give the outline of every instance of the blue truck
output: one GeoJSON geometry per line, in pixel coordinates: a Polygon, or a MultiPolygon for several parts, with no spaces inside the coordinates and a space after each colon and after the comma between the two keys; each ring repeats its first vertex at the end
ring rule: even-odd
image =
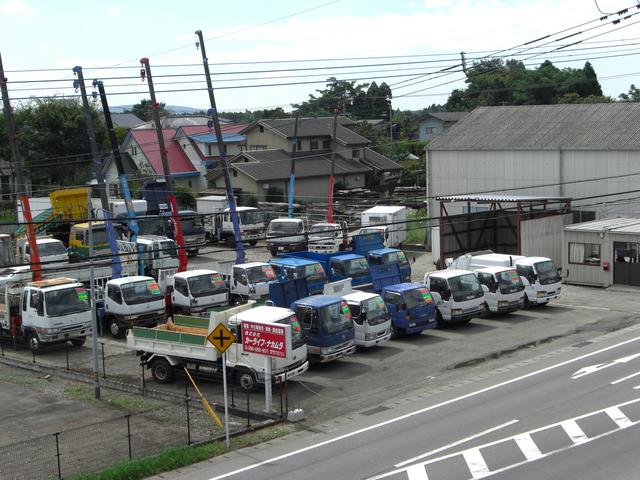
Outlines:
{"type": "Polygon", "coordinates": [[[422,283],[400,283],[393,285],[388,285],[382,288],[381,295],[391,316],[394,336],[422,333],[423,330],[436,327],[437,323],[436,318],[436,305],[428,289],[422,283]]]}
{"type": "Polygon", "coordinates": [[[368,286],[372,283],[369,264],[366,258],[362,255],[351,253],[322,253],[306,251],[301,251],[281,255],[281,260],[290,259],[302,259],[319,263],[323,268],[326,273],[329,282],[339,281],[348,278],[352,278],[352,285],[355,287],[364,287],[368,286]]]}
{"type": "Polygon", "coordinates": [[[326,272],[320,261],[309,259],[285,255],[280,258],[270,260],[270,264],[273,268],[279,280],[283,280],[306,279],[308,290],[308,294],[315,294],[322,293],[324,286],[327,282],[327,277],[326,272]]]}
{"type": "Polygon", "coordinates": [[[372,233],[374,234],[362,234],[354,236],[352,242],[353,252],[365,256],[368,261],[370,266],[379,265],[387,265],[396,264],[399,266],[401,278],[403,282],[411,282],[411,267],[404,252],[397,248],[385,248],[382,234],[372,233]]]}
{"type": "Polygon", "coordinates": [[[348,303],[342,298],[331,295],[317,295],[309,296],[306,282],[302,277],[294,280],[270,282],[270,300],[274,305],[289,308],[294,311],[303,329],[306,338],[308,358],[311,362],[322,363],[330,362],[351,354],[355,351],[355,330],[348,303]]]}

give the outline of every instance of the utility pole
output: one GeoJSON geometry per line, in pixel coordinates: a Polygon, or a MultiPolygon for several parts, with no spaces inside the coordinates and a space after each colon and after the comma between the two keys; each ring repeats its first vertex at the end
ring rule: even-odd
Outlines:
{"type": "Polygon", "coordinates": [[[331,163],[331,173],[329,181],[328,203],[327,222],[329,223],[333,223],[333,194],[334,184],[335,162],[336,138],[338,111],[337,106],[334,111],[333,125],[332,140],[331,163]]]}
{"type": "Polygon", "coordinates": [[[96,399],[100,399],[101,395],[101,388],[99,379],[98,362],[98,345],[97,338],[98,332],[97,323],[96,300],[95,274],[94,265],[94,246],[93,239],[91,199],[89,192],[87,196],[88,224],[89,264],[90,264],[90,294],[92,322],[92,366],[94,385],[94,395],[96,399]]]}
{"type": "Polygon", "coordinates": [[[293,143],[291,163],[290,173],[289,194],[288,217],[293,219],[293,202],[294,194],[295,172],[295,166],[297,150],[298,138],[299,115],[296,115],[295,119],[293,139],[293,143]]]}
{"type": "Polygon", "coordinates": [[[464,74],[467,76],[468,75],[466,63],[465,52],[460,52],[462,69],[464,74]]]}
{"type": "Polygon", "coordinates": [[[4,113],[7,125],[8,136],[10,145],[15,173],[15,177],[14,186],[16,197],[20,202],[26,226],[27,237],[31,254],[31,267],[33,271],[33,279],[38,282],[41,278],[41,265],[34,224],[32,222],[32,218],[28,194],[24,180],[20,152],[18,147],[12,110],[8,94],[7,83],[7,79],[4,74],[1,54],[0,56],[0,89],[2,96],[4,113]]]}
{"type": "Polygon", "coordinates": [[[224,178],[229,208],[234,232],[236,252],[236,264],[245,263],[245,253],[243,245],[235,199],[229,171],[228,160],[221,130],[209,68],[208,59],[206,55],[206,50],[201,29],[194,32],[198,37],[199,46],[200,46],[207,85],[207,89],[211,107],[208,112],[211,115],[217,143],[219,151],[219,156],[224,178]]]}
{"type": "Polygon", "coordinates": [[[177,242],[179,255],[179,265],[178,272],[186,271],[188,262],[187,255],[184,246],[184,240],[178,210],[176,198],[173,193],[172,180],[162,129],[153,83],[149,61],[148,57],[144,57],[139,60],[144,67],[141,73],[144,79],[144,74],[146,74],[150,95],[152,116],[155,124],[164,176],[166,184],[168,201],[170,205],[175,231],[175,237],[177,242]]]}
{"type": "MultiPolygon", "coordinates": [[[[75,66],[72,70],[78,78],[72,82],[76,91],[80,88],[86,126],[95,170],[99,196],[105,221],[108,240],[112,256],[112,278],[120,278],[122,270],[112,219],[107,196],[106,186],[102,170],[103,165],[100,159],[96,141],[91,111],[89,106],[83,74],[81,66],[75,66]]],[[[89,203],[88,208],[93,207],[89,203]]]]}

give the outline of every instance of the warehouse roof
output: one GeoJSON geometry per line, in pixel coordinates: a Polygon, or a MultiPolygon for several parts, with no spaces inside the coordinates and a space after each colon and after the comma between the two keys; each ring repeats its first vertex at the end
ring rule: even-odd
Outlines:
{"type": "Polygon", "coordinates": [[[433,150],[640,150],[640,103],[626,102],[612,103],[479,107],[464,117],[448,130],[436,138],[427,148],[433,150]]]}
{"type": "Polygon", "coordinates": [[[481,195],[461,195],[441,196],[436,198],[437,201],[454,202],[500,202],[504,203],[533,202],[566,202],[572,199],[569,197],[557,197],[535,196],[500,195],[488,194],[481,195]]]}
{"type": "Polygon", "coordinates": [[[640,234],[640,218],[615,217],[609,218],[565,226],[565,231],[590,232],[600,233],[605,232],[629,234],[640,234]]]}

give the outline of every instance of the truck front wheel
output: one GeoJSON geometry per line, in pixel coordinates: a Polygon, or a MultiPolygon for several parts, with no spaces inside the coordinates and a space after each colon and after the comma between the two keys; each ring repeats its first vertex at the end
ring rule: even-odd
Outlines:
{"type": "Polygon", "coordinates": [[[240,370],[236,375],[236,379],[237,383],[242,390],[249,392],[254,390],[257,384],[256,376],[251,372],[247,370],[240,370]]]}
{"type": "Polygon", "coordinates": [[[118,321],[115,317],[112,317],[108,319],[108,327],[111,334],[114,338],[122,338],[124,335],[125,329],[123,329],[120,325],[118,321]]]}
{"type": "Polygon", "coordinates": [[[276,248],[270,248],[270,252],[272,257],[277,257],[278,253],[278,249],[276,248]]]}
{"type": "Polygon", "coordinates": [[[252,248],[253,247],[257,245],[257,240],[251,240],[250,242],[249,240],[249,244],[252,248]]]}
{"type": "Polygon", "coordinates": [[[74,346],[79,347],[84,345],[86,341],[86,337],[85,336],[81,336],[81,337],[74,338],[70,340],[71,344],[74,346]]]}
{"type": "Polygon", "coordinates": [[[27,340],[29,348],[35,353],[38,353],[41,349],[41,345],[37,332],[33,331],[28,334],[27,340]]]}
{"type": "Polygon", "coordinates": [[[151,365],[151,370],[152,376],[157,383],[166,384],[174,382],[174,372],[172,367],[167,360],[163,359],[158,359],[151,365]]]}

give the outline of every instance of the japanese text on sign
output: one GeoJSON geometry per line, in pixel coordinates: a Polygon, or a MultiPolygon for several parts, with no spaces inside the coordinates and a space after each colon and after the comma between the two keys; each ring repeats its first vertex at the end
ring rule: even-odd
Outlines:
{"type": "Polygon", "coordinates": [[[283,358],[287,358],[287,352],[286,331],[285,327],[280,325],[266,324],[242,321],[242,342],[244,351],[272,357],[283,358]]]}

